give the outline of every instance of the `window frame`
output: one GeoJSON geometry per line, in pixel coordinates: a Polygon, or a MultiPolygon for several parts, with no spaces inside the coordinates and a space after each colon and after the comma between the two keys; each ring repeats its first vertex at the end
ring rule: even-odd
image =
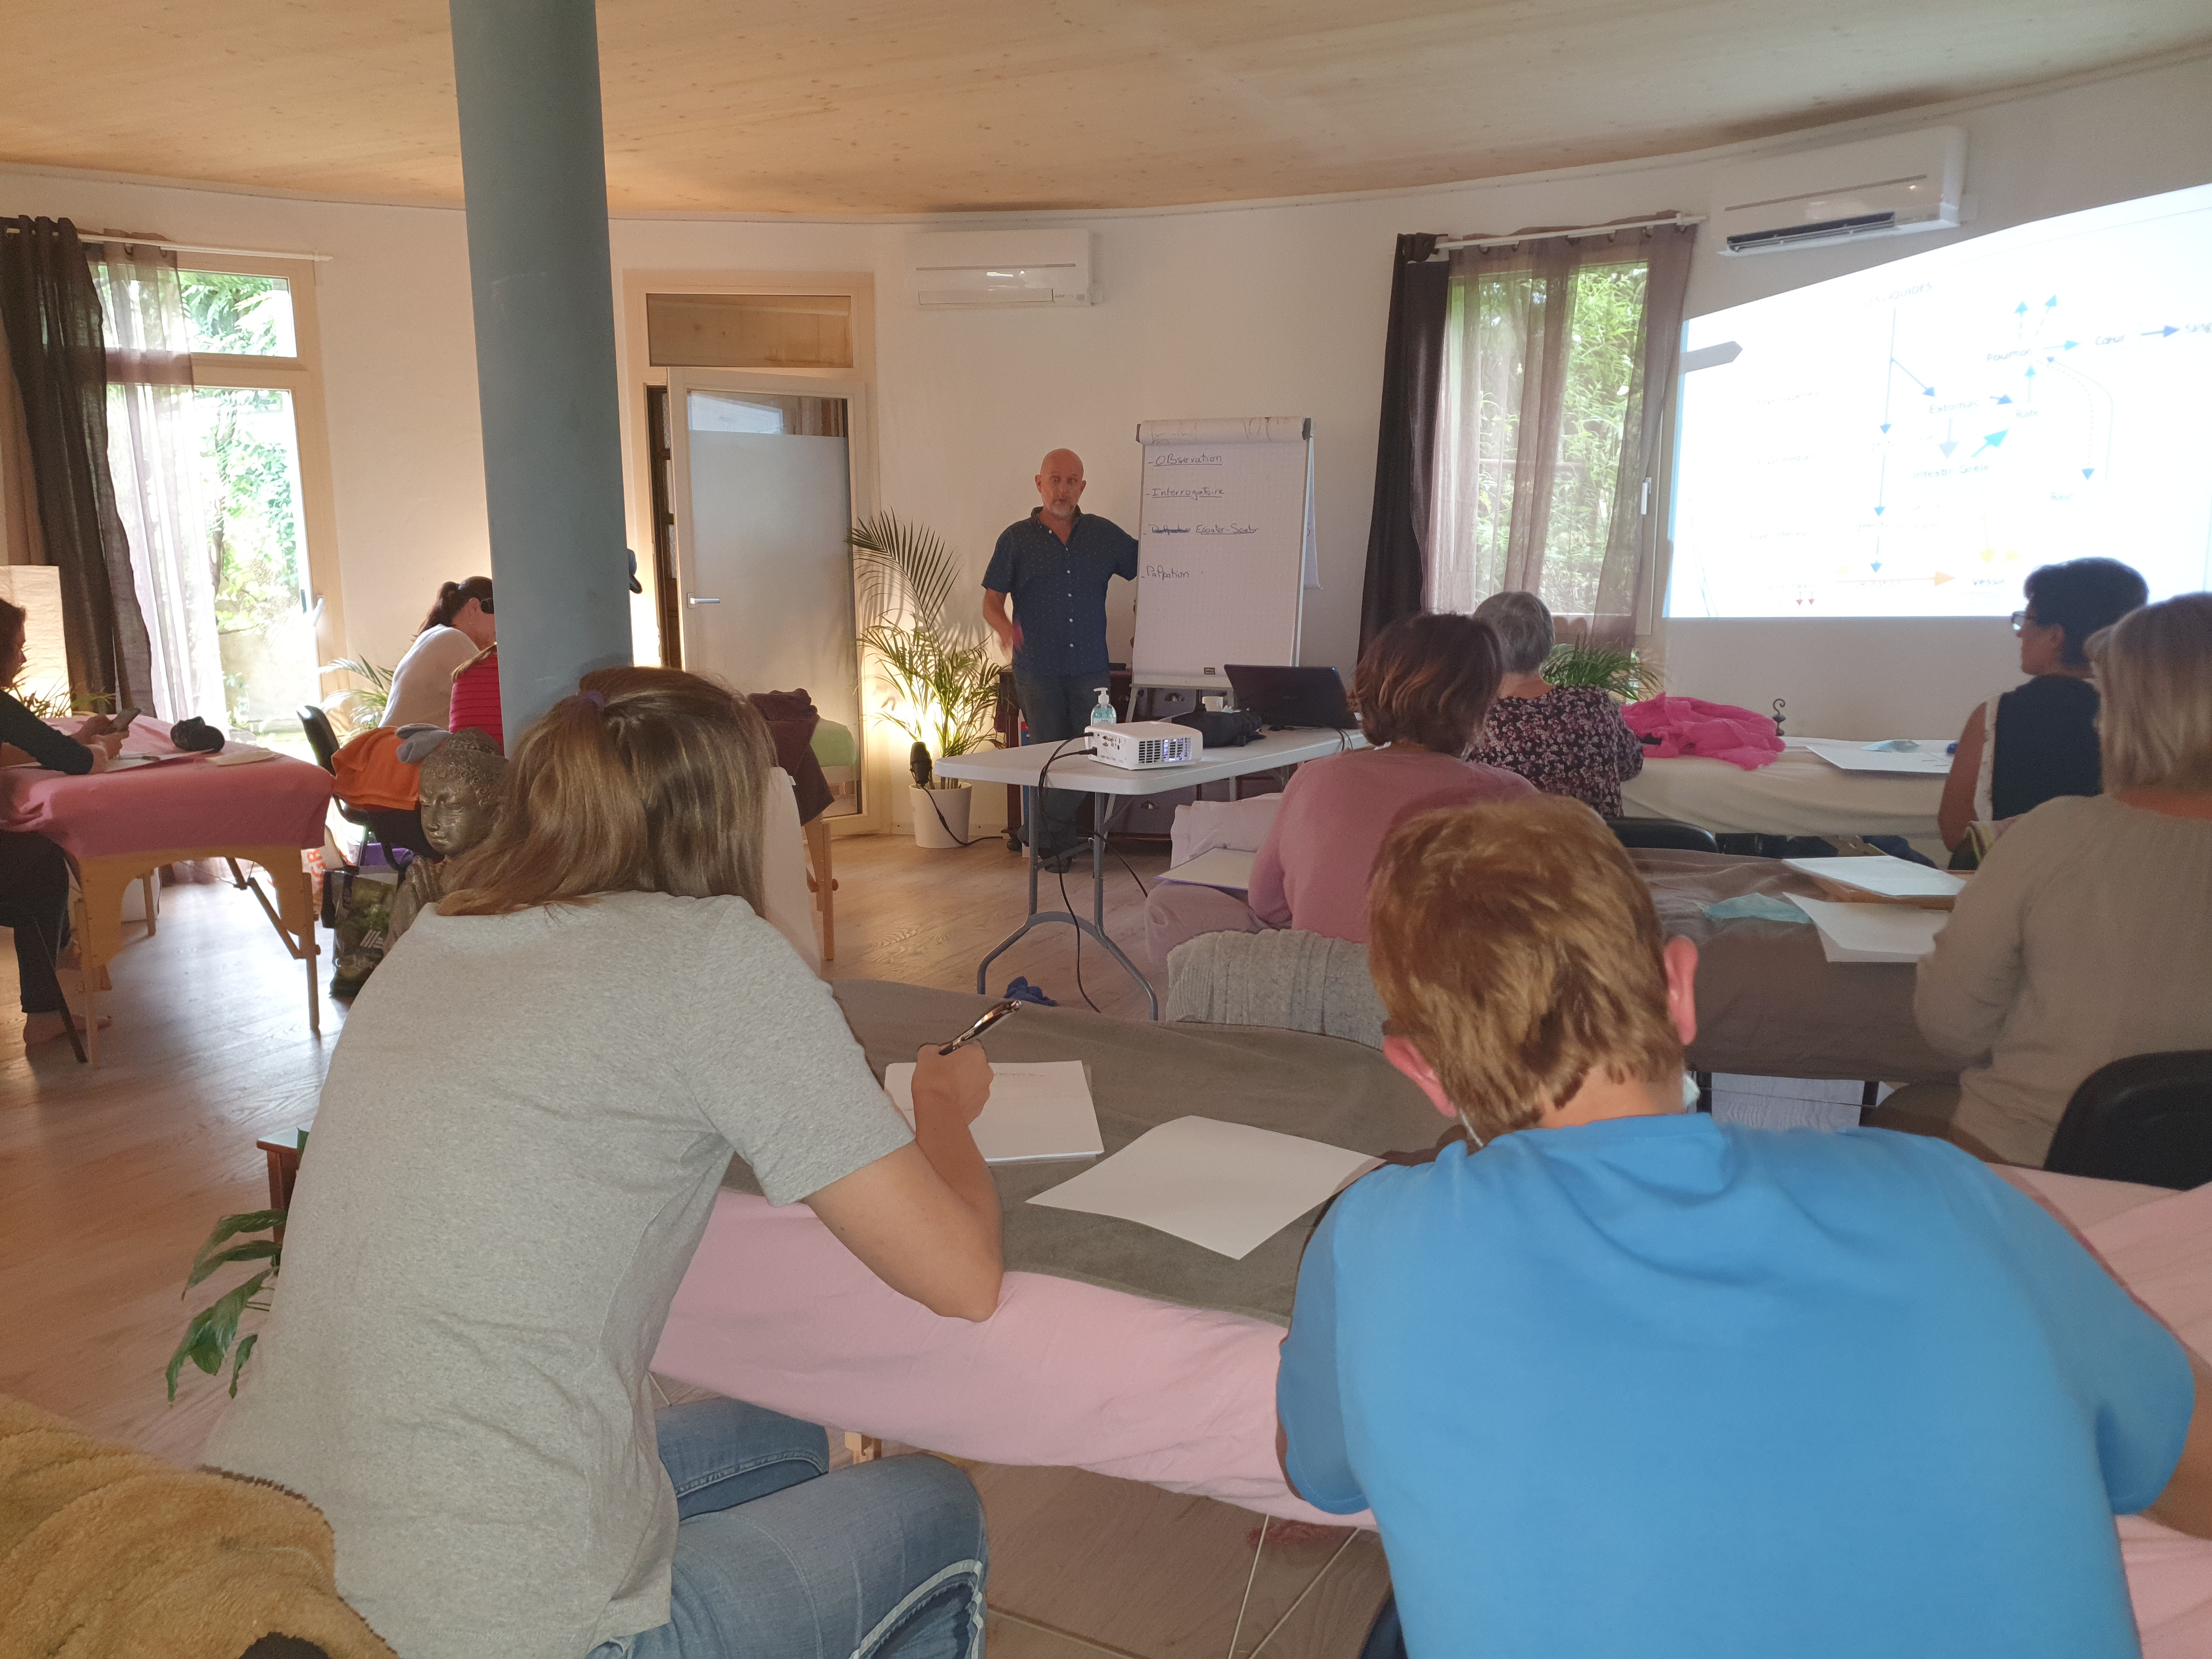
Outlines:
{"type": "Polygon", "coordinates": [[[335,690],[338,677],[321,671],[321,665],[346,654],[346,635],[324,388],[318,301],[319,260],[179,252],[179,270],[273,276],[285,278],[291,295],[295,356],[196,352],[190,355],[195,386],[283,391],[291,393],[300,477],[300,508],[307,561],[307,586],[313,605],[319,691],[335,690]]]}

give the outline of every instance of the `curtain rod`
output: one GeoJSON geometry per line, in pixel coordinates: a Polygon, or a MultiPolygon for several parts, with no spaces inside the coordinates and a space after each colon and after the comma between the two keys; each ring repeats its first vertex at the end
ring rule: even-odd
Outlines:
{"type": "Polygon", "coordinates": [[[1514,235],[1485,237],[1473,236],[1440,239],[1436,246],[1438,252],[1463,248],[1510,246],[1520,242],[1558,237],[1587,236],[1613,232],[1666,226],[1701,224],[1706,222],[1705,215],[1681,215],[1602,225],[1526,231],[1514,235]]]}
{"type": "Polygon", "coordinates": [[[80,240],[88,242],[116,242],[131,246],[151,247],[178,253],[319,263],[331,261],[336,257],[326,253],[277,251],[178,243],[163,239],[111,231],[88,233],[80,231],[80,240]]]}

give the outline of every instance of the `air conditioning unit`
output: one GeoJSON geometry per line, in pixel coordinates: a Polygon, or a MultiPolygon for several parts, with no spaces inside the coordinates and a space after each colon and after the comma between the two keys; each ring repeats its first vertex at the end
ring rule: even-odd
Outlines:
{"type": "Polygon", "coordinates": [[[1086,306],[1092,303],[1091,233],[1084,230],[1034,229],[1030,230],[915,233],[906,239],[906,286],[908,293],[922,308],[1020,306],[1086,306]]]}
{"type": "Polygon", "coordinates": [[[1962,127],[1942,127],[1737,165],[1722,171],[1716,179],[1711,222],[1727,255],[1744,254],[1827,245],[1867,238],[1955,228],[1960,222],[1966,138],[1962,127]]]}
{"type": "Polygon", "coordinates": [[[1141,721],[1111,725],[1092,725],[1086,729],[1092,741],[1091,757],[1103,763],[1125,769],[1142,769],[1187,763],[1202,757],[1203,738],[1194,729],[1170,721],[1141,721]]]}

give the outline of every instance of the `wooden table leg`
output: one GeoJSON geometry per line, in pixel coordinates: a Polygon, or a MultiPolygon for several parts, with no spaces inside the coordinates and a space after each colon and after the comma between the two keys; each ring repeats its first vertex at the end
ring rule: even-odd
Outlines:
{"type": "Polygon", "coordinates": [[[804,833],[812,868],[808,884],[816,892],[823,962],[835,961],[834,895],[836,886],[832,867],[830,828],[825,819],[819,815],[805,827],[804,833]]]}
{"type": "Polygon", "coordinates": [[[72,902],[72,927],[82,974],[87,1053],[90,1065],[99,1062],[98,992],[105,979],[106,966],[120,951],[122,897],[130,884],[167,864],[217,857],[228,860],[239,884],[255,896],[290,955],[305,962],[311,1031],[319,1036],[319,1000],[317,981],[316,914],[312,878],[297,848],[266,846],[182,848],[72,860],[78,882],[72,902]],[[276,902],[239,868],[240,861],[253,863],[268,873],[276,902]]]}

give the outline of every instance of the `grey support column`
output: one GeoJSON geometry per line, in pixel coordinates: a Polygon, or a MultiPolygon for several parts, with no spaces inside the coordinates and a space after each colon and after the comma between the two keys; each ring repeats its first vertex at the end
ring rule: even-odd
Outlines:
{"type": "Polygon", "coordinates": [[[510,744],[586,671],[632,661],[604,150],[593,0],[450,0],[499,644],[502,718],[510,744]]]}

